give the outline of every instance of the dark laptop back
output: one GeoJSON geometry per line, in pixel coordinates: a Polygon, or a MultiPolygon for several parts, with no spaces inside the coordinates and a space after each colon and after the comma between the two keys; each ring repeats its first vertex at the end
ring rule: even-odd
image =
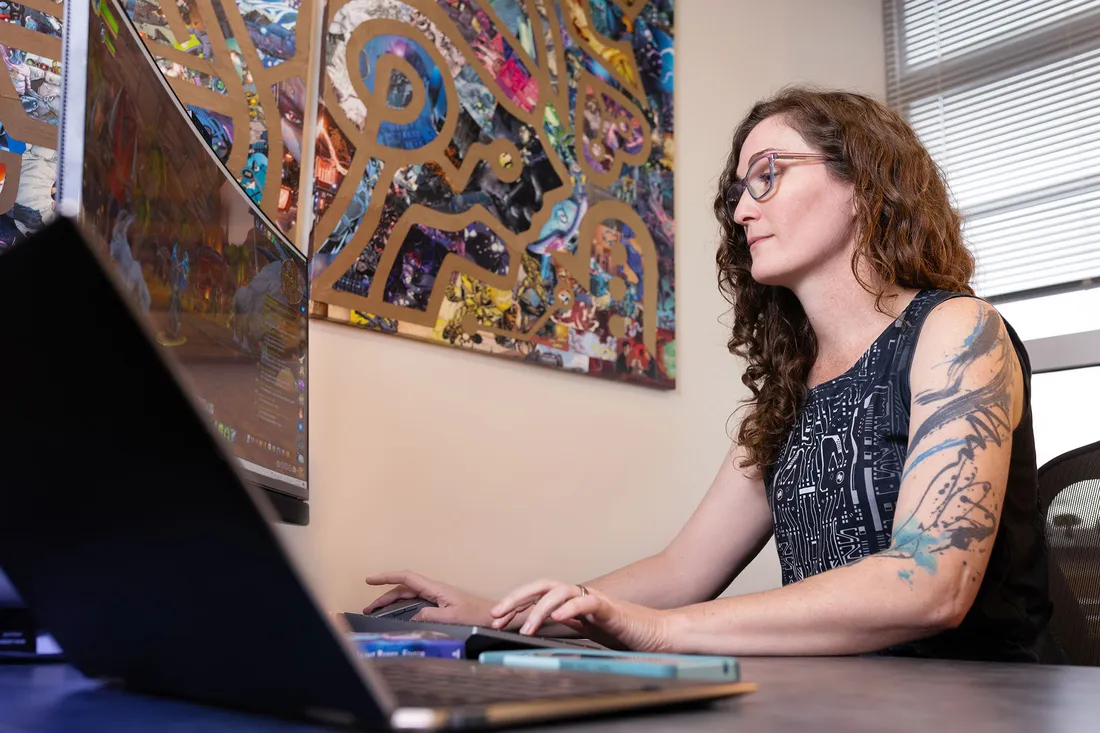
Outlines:
{"type": "Polygon", "coordinates": [[[27,242],[0,254],[0,329],[6,387],[0,407],[0,564],[44,627],[56,637],[69,661],[87,675],[119,678],[130,688],[225,703],[287,715],[304,715],[350,723],[380,723],[393,702],[371,696],[363,676],[372,674],[337,639],[270,526],[271,512],[259,490],[241,482],[232,460],[197,413],[174,368],[153,343],[72,221],[61,219],[27,242]]]}

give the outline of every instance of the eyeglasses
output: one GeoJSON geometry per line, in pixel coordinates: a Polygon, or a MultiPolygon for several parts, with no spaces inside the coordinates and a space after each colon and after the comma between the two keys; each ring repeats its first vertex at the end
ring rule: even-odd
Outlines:
{"type": "Polygon", "coordinates": [[[734,212],[743,193],[747,191],[754,200],[759,200],[772,191],[775,181],[775,160],[829,160],[829,155],[817,153],[790,153],[774,151],[760,154],[750,160],[746,176],[742,179],[734,182],[729,196],[726,200],[727,213],[732,222],[734,218],[734,212]]]}

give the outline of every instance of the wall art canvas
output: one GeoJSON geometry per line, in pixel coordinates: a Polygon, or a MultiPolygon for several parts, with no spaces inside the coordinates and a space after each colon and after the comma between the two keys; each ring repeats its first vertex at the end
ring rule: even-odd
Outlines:
{"type": "Polygon", "coordinates": [[[48,0],[34,0],[21,4],[0,0],[0,52],[6,71],[0,74],[0,250],[22,240],[40,229],[54,217],[56,198],[56,177],[58,165],[57,138],[61,99],[60,79],[61,67],[62,4],[48,0]]]}
{"type": "Polygon", "coordinates": [[[315,164],[312,293],[315,314],[364,328],[663,389],[674,387],[676,371],[673,187],[674,14],[672,0],[438,0],[430,3],[389,0],[336,0],[328,4],[315,164]]]}

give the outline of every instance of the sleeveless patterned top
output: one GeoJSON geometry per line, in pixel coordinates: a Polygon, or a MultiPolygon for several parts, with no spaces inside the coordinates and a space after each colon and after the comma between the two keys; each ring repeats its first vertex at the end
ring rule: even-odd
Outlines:
{"type": "MultiPolygon", "coordinates": [[[[929,290],[920,292],[847,372],[810,390],[794,425],[765,479],[784,586],[889,548],[897,498],[908,447],[910,404],[909,372],[921,327],[934,307],[953,297],[973,297],[963,294],[929,290]]],[[[1042,522],[1040,517],[1030,402],[1030,363],[1021,341],[1006,322],[1024,374],[1026,403],[1022,419],[1014,434],[1008,486],[999,530],[978,597],[962,626],[928,639],[883,651],[890,654],[979,659],[1015,659],[1033,661],[1049,654],[1045,629],[1050,612],[1042,522]]]]}

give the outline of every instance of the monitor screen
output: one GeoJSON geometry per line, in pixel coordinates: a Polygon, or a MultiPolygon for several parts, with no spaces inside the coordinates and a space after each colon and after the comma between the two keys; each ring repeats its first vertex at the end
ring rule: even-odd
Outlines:
{"type": "MultiPolygon", "coordinates": [[[[307,499],[307,417],[306,394],[307,324],[306,260],[254,204],[205,143],[200,133],[164,80],[127,17],[112,0],[93,4],[88,27],[79,215],[86,229],[110,256],[122,285],[145,316],[158,343],[181,365],[208,420],[239,459],[247,475],[261,486],[307,499]]],[[[69,177],[68,160],[62,155],[62,176],[69,177]]],[[[78,101],[66,97],[66,107],[78,101]]]]}

